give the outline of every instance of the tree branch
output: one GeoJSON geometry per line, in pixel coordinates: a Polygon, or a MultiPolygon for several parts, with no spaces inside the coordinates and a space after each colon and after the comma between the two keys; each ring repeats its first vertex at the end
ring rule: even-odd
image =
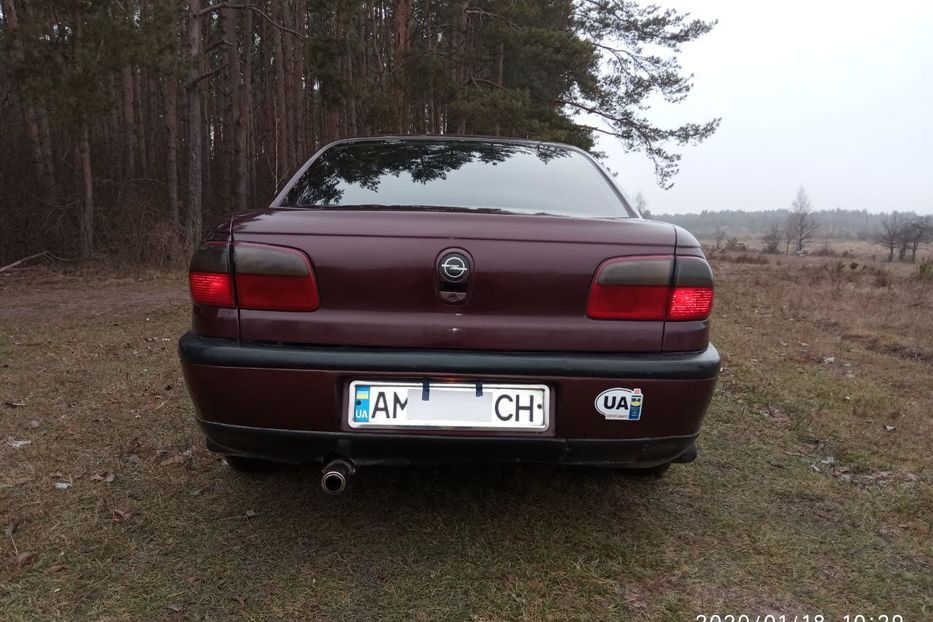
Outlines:
{"type": "Polygon", "coordinates": [[[297,31],[276,21],[265,12],[256,6],[241,4],[234,4],[227,2],[222,2],[205,7],[195,14],[199,17],[215,11],[226,9],[244,9],[252,11],[262,17],[276,28],[282,31],[293,35],[302,41],[306,41],[306,37],[297,31]]]}
{"type": "Polygon", "coordinates": [[[487,79],[482,78],[478,78],[472,75],[467,83],[472,82],[475,86],[479,87],[480,83],[495,87],[502,90],[508,90],[507,88],[494,82],[487,79]]]}
{"type": "Polygon", "coordinates": [[[226,61],[218,67],[207,72],[197,77],[189,82],[188,86],[192,87],[198,84],[204,80],[210,78],[219,73],[225,69],[227,65],[226,61]]]}
{"type": "Polygon", "coordinates": [[[14,262],[0,268],[0,273],[4,272],[16,266],[34,259],[44,256],[48,255],[48,251],[42,251],[42,252],[26,257],[14,262]]]}
{"type": "Polygon", "coordinates": [[[478,8],[468,8],[463,11],[467,15],[481,15],[504,21],[507,24],[514,30],[522,30],[522,27],[510,19],[499,14],[478,8]]]}
{"type": "Polygon", "coordinates": [[[222,38],[208,45],[204,51],[206,54],[220,47],[224,46],[228,46],[233,47],[234,45],[233,43],[225,39],[222,38]]]}

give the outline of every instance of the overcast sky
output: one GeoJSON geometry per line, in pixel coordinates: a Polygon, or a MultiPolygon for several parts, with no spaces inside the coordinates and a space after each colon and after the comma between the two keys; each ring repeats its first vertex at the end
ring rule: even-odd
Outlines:
{"type": "Polygon", "coordinates": [[[657,0],[658,4],[692,12],[695,17],[720,20],[713,32],[685,46],[681,58],[685,71],[695,73],[694,88],[687,100],[677,105],[657,104],[649,113],[653,121],[667,125],[722,117],[719,132],[698,147],[685,147],[673,190],[659,189],[649,160],[642,154],[627,154],[615,139],[602,137],[597,148],[609,155],[607,165],[619,174],[618,180],[633,198],[640,190],[654,213],[696,212],[705,209],[763,209],[788,207],[801,185],[807,190],[815,209],[909,210],[933,214],[933,0],[892,0],[884,3],[828,0],[784,0],[776,3],[751,0],[657,0]]]}

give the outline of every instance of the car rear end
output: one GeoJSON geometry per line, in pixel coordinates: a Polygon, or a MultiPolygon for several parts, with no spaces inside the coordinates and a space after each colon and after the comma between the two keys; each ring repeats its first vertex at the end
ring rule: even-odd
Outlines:
{"type": "Polygon", "coordinates": [[[350,141],[324,148],[289,184],[270,209],[239,216],[213,231],[192,259],[190,279],[193,302],[193,329],[180,340],[180,356],[201,427],[213,448],[232,456],[300,463],[341,459],[356,464],[506,460],[605,465],[645,468],[691,459],[719,368],[719,356],[708,340],[713,288],[711,271],[695,238],[675,226],[639,219],[590,156],[569,147],[516,142],[409,139],[350,141]]]}

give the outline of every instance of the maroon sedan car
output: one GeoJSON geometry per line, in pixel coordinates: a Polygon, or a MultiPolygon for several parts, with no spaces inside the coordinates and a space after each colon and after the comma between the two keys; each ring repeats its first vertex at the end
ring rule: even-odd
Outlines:
{"type": "Polygon", "coordinates": [[[185,378],[210,448],[223,454],[234,468],[256,467],[264,461],[325,464],[322,487],[340,493],[357,465],[500,460],[602,465],[659,472],[672,462],[689,462],[696,457],[695,442],[719,372],[720,357],[708,340],[713,276],[696,238],[676,226],[642,219],[591,155],[567,145],[516,140],[433,137],[386,137],[338,141],[319,150],[266,209],[232,217],[211,232],[189,266],[194,323],[178,344],[185,378]]]}

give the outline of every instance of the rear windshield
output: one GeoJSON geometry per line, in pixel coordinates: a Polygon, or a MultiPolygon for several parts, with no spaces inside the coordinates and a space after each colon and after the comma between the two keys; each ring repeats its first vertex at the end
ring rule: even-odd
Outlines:
{"type": "Polygon", "coordinates": [[[580,152],[558,146],[466,141],[388,141],[345,142],[329,148],[309,167],[288,192],[283,202],[283,207],[356,208],[371,207],[476,210],[480,211],[615,218],[627,216],[624,206],[596,165],[580,152]]]}

